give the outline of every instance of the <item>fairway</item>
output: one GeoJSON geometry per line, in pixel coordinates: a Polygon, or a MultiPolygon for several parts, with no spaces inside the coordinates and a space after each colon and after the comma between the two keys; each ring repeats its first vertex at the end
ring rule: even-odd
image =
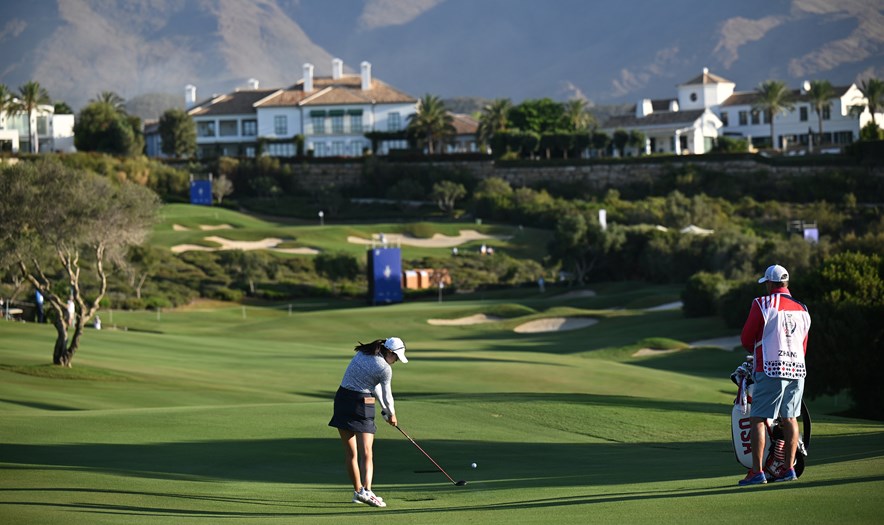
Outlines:
{"type": "Polygon", "coordinates": [[[672,300],[674,288],[622,284],[597,287],[597,294],[577,299],[524,291],[378,307],[329,299],[259,307],[211,303],[169,311],[101,313],[107,330],[87,330],[71,371],[49,367],[55,330],[50,326],[0,321],[0,524],[366,523],[489,524],[560,523],[744,523],[760,510],[783,515],[786,523],[879,523],[884,507],[884,423],[832,416],[847,407],[843,398],[808,402],[814,417],[814,435],[805,473],[797,482],[747,488],[735,486],[745,472],[736,462],[730,443],[730,413],[735,391],[728,374],[743,360],[743,354],[710,347],[640,353],[652,337],[674,348],[693,341],[734,335],[715,318],[685,319],[679,310],[650,308],[672,300]],[[393,386],[400,425],[455,479],[467,479],[466,487],[454,487],[419,451],[393,428],[378,422],[374,491],[389,503],[385,510],[352,504],[338,433],[328,426],[334,394],[356,343],[395,334],[408,344],[409,363],[395,365],[393,386]],[[569,331],[517,333],[515,327],[548,317],[589,317],[597,322],[569,331]],[[493,322],[463,325],[430,325],[428,319],[448,319],[509,312],[493,322]]]}

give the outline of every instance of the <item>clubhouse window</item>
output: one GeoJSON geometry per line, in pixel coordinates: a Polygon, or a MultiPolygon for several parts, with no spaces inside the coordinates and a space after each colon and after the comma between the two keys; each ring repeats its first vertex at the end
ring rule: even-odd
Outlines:
{"type": "Polygon", "coordinates": [[[343,115],[332,115],[331,120],[332,134],[343,134],[344,130],[344,119],[343,115]]]}
{"type": "Polygon", "coordinates": [[[728,113],[726,112],[721,112],[720,117],[720,119],[725,127],[729,125],[728,118],[728,113]]]}
{"type": "Polygon", "coordinates": [[[197,136],[202,137],[215,137],[215,121],[202,121],[197,123],[197,136]]]}
{"type": "Polygon", "coordinates": [[[801,106],[799,109],[800,122],[804,122],[808,121],[808,108],[805,106],[801,106]]]}
{"type": "Polygon", "coordinates": [[[313,128],[313,133],[317,135],[322,135],[326,133],[325,128],[325,120],[326,120],[325,116],[312,116],[311,120],[313,128]]]}
{"type": "Polygon", "coordinates": [[[295,155],[295,146],[293,143],[289,143],[267,143],[267,152],[269,156],[276,157],[290,157],[295,155]]]}
{"type": "Polygon", "coordinates": [[[748,124],[748,112],[746,111],[739,111],[738,116],[739,121],[739,125],[744,126],[748,124]]]}
{"type": "Polygon", "coordinates": [[[254,119],[242,120],[242,136],[257,136],[257,120],[254,119]]]}
{"type": "Polygon", "coordinates": [[[399,131],[402,125],[401,114],[397,112],[392,112],[388,115],[387,124],[387,131],[399,131]]]}
{"type": "Polygon", "coordinates": [[[219,123],[219,132],[220,136],[237,136],[238,124],[236,120],[221,120],[219,123]]]}
{"type": "Polygon", "coordinates": [[[287,116],[283,115],[274,116],[274,131],[275,135],[280,136],[284,136],[288,135],[287,116]]]}
{"type": "Polygon", "coordinates": [[[363,133],[363,123],[361,114],[357,115],[352,114],[348,117],[350,117],[350,125],[351,133],[363,133]]]}
{"type": "Polygon", "coordinates": [[[822,116],[823,120],[830,120],[831,118],[831,105],[827,105],[823,107],[822,116]]]}
{"type": "Polygon", "coordinates": [[[751,122],[753,125],[757,125],[761,123],[761,112],[757,111],[758,110],[753,110],[751,113],[751,122]]]}

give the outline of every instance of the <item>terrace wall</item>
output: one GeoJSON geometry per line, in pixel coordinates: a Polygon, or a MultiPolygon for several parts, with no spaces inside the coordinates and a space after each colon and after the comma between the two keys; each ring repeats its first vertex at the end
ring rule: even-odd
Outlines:
{"type": "MultiPolygon", "coordinates": [[[[763,173],[779,178],[836,173],[850,173],[884,180],[884,165],[863,166],[840,157],[813,162],[775,164],[749,156],[726,160],[696,156],[688,159],[679,158],[586,162],[549,161],[545,162],[531,161],[497,162],[488,160],[476,161],[457,161],[407,162],[412,166],[423,165],[468,172],[480,179],[491,177],[500,177],[515,187],[533,186],[552,181],[560,183],[580,183],[600,190],[653,180],[684,167],[693,166],[696,170],[748,176],[763,173]]],[[[363,171],[371,168],[362,162],[337,162],[333,163],[303,163],[297,166],[299,184],[306,188],[324,187],[349,187],[361,184],[363,171]]],[[[399,161],[373,161],[394,163],[399,161]]]]}

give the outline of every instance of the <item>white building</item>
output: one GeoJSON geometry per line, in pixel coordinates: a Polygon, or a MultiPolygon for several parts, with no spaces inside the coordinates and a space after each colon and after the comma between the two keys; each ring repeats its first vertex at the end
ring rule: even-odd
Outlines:
{"type": "MultiPolygon", "coordinates": [[[[313,64],[304,64],[302,79],[291,87],[279,89],[260,89],[257,81],[251,80],[249,88],[218,96],[197,104],[195,86],[186,87],[186,106],[196,125],[198,156],[256,156],[259,152],[272,156],[295,156],[297,152],[296,137],[303,137],[305,153],[318,157],[341,156],[345,157],[360,156],[373,146],[365,134],[372,131],[402,133],[409,119],[417,111],[417,99],[398,90],[371,76],[371,63],[362,61],[360,75],[343,74],[343,62],[336,58],[332,63],[332,75],[328,77],[314,76],[313,64]]],[[[375,153],[384,154],[391,149],[408,148],[403,135],[401,139],[381,141],[375,153]]]]}
{"type": "MultiPolygon", "coordinates": [[[[645,152],[682,153],[704,153],[710,151],[718,135],[746,139],[758,147],[770,147],[771,142],[769,117],[753,107],[758,101],[757,91],[737,92],[735,83],[711,73],[705,68],[702,74],[678,86],[677,97],[673,99],[654,100],[644,99],[635,106],[633,115],[611,118],[602,126],[602,131],[611,134],[618,129],[642,131],[647,138],[645,152]]],[[[809,82],[804,82],[803,87],[790,92],[794,109],[774,117],[775,144],[777,148],[807,148],[811,143],[815,148],[834,149],[858,140],[860,129],[872,118],[867,109],[858,115],[850,108],[865,105],[865,99],[856,85],[834,88],[835,94],[828,107],[822,113],[823,129],[820,141],[819,119],[807,93],[809,82]]]]}
{"type": "Polygon", "coordinates": [[[477,135],[479,123],[476,119],[469,115],[457,113],[449,113],[452,117],[452,124],[455,130],[454,136],[445,146],[445,153],[480,153],[477,135]]]}
{"type": "MultiPolygon", "coordinates": [[[[840,148],[859,139],[860,130],[872,117],[867,109],[857,116],[851,108],[865,106],[866,100],[856,85],[834,87],[835,95],[822,112],[822,135],[820,135],[820,119],[808,93],[810,82],[804,82],[802,88],[790,91],[793,109],[787,113],[775,115],[774,120],[775,139],[773,143],[777,149],[807,149],[840,151],[840,148]]],[[[724,125],[723,134],[727,136],[745,138],[756,147],[771,147],[771,136],[769,114],[753,109],[758,100],[758,93],[754,92],[733,93],[716,108],[724,125]]]]}
{"type": "Polygon", "coordinates": [[[36,147],[33,152],[52,151],[71,152],[75,151],[73,130],[74,124],[74,114],[65,114],[55,115],[53,105],[40,105],[29,115],[22,113],[9,114],[4,112],[0,112],[0,151],[20,152],[25,153],[31,152],[32,139],[29,135],[28,119],[30,118],[30,132],[36,136],[36,147]]]}

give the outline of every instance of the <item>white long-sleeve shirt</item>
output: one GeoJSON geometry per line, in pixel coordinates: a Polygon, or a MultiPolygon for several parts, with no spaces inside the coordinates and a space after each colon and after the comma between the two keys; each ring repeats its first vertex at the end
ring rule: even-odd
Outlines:
{"type": "Polygon", "coordinates": [[[391,386],[392,376],[392,368],[381,356],[369,355],[357,351],[347,368],[341,383],[342,387],[350,390],[374,395],[381,403],[388,416],[394,414],[394,403],[391,386]]]}

